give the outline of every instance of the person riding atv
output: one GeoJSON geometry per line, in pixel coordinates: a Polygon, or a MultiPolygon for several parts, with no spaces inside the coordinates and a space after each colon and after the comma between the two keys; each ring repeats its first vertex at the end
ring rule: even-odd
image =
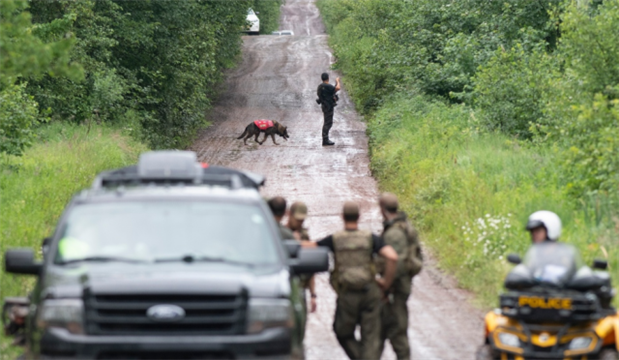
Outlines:
{"type": "Polygon", "coordinates": [[[530,216],[526,228],[530,233],[533,244],[522,261],[517,254],[509,254],[508,261],[517,265],[506,277],[504,285],[508,291],[500,296],[500,308],[488,313],[485,318],[485,341],[477,353],[477,360],[512,359],[516,360],[533,359],[589,359],[616,360],[619,341],[619,316],[611,304],[614,293],[607,271],[607,262],[599,260],[594,261],[593,269],[584,265],[576,248],[571,245],[558,242],[561,231],[561,221],[555,213],[548,211],[538,211],[530,216]]]}

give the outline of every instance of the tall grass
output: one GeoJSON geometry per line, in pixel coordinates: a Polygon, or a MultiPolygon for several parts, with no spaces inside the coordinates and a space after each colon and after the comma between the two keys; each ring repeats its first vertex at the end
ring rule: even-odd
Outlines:
{"type": "MultiPolygon", "coordinates": [[[[106,127],[93,127],[89,133],[87,127],[64,124],[54,124],[43,128],[39,135],[41,141],[27,150],[21,158],[4,155],[0,157],[0,260],[3,260],[4,253],[8,248],[25,247],[40,249],[41,240],[52,233],[59,216],[72,195],[79,190],[88,187],[97,173],[103,170],[122,166],[136,162],[139,153],[146,150],[145,146],[124,135],[118,130],[106,127]]],[[[34,277],[10,275],[0,271],[0,299],[7,296],[26,296],[34,281],[34,277]]],[[[9,340],[0,336],[0,359],[14,358],[17,350],[8,348],[9,340]]]]}
{"type": "Polygon", "coordinates": [[[370,119],[368,129],[371,141],[372,169],[382,188],[398,194],[405,209],[412,216],[422,233],[425,246],[438,256],[440,266],[457,277],[461,285],[476,292],[481,306],[495,305],[506,273],[511,267],[504,259],[509,252],[524,253],[531,242],[523,226],[532,212],[543,209],[557,212],[565,225],[561,240],[577,245],[588,264],[595,258],[607,258],[615,281],[619,280],[619,242],[617,238],[618,219],[612,216],[612,208],[604,208],[607,199],[595,199],[590,203],[574,202],[566,193],[558,175],[560,170],[555,158],[555,151],[548,146],[516,141],[498,133],[479,132],[475,110],[463,105],[450,105],[420,96],[401,96],[384,104],[370,119]]]}

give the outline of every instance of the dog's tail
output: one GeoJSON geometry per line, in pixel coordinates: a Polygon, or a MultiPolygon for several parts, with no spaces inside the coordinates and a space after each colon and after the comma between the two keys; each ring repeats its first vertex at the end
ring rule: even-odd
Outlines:
{"type": "Polygon", "coordinates": [[[242,139],[248,132],[247,126],[244,131],[237,139],[242,139]]]}

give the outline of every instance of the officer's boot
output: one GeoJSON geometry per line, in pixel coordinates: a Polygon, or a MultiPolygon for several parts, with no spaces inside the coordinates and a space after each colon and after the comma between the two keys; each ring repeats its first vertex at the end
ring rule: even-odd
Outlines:
{"type": "Polygon", "coordinates": [[[335,144],[334,142],[330,141],[328,137],[324,137],[322,142],[322,146],[331,146],[335,144]]]}

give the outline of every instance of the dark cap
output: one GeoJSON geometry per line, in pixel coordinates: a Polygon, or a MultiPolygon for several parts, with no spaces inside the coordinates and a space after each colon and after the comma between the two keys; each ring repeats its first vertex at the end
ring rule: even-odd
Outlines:
{"type": "Polygon", "coordinates": [[[359,206],[356,202],[355,202],[348,201],[344,203],[343,210],[343,215],[346,216],[359,216],[360,211],[359,206]]]}
{"type": "Polygon", "coordinates": [[[392,193],[386,192],[382,194],[381,195],[379,199],[379,205],[390,212],[396,212],[399,206],[397,196],[392,193]]]}
{"type": "Polygon", "coordinates": [[[268,205],[275,216],[284,216],[286,209],[287,204],[285,199],[280,196],[276,196],[267,201],[268,205]]]}
{"type": "Polygon", "coordinates": [[[290,211],[291,215],[294,218],[301,221],[306,219],[308,211],[308,209],[305,203],[301,202],[296,202],[291,205],[290,211]]]}

